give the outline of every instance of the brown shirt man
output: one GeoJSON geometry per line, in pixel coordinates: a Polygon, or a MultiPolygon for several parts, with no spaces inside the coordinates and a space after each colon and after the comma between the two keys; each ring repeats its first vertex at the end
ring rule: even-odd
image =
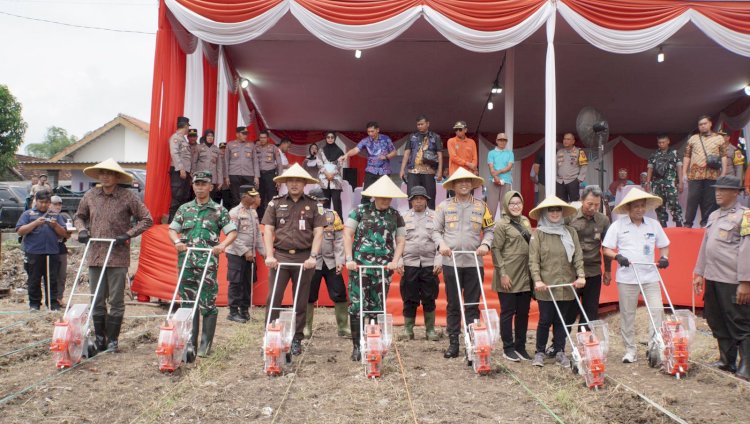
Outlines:
{"type": "Polygon", "coordinates": [[[297,202],[293,201],[289,195],[281,195],[275,197],[269,202],[262,221],[263,225],[271,225],[275,227],[274,249],[279,249],[287,252],[311,249],[313,240],[315,227],[323,227],[327,224],[324,211],[316,199],[304,194],[297,202]]]}
{"type": "MultiPolygon", "coordinates": [[[[586,277],[591,277],[601,275],[602,256],[601,253],[601,243],[610,225],[609,219],[602,213],[596,211],[592,218],[587,218],[579,209],[578,213],[565,222],[575,229],[576,229],[583,254],[584,268],[586,277]]],[[[608,258],[604,264],[605,272],[611,272],[611,262],[608,258]]]]}

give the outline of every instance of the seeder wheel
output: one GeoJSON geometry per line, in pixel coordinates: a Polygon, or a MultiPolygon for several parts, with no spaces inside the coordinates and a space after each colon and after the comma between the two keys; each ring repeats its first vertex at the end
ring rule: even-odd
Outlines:
{"type": "Polygon", "coordinates": [[[196,352],[195,348],[192,344],[192,341],[187,345],[185,353],[185,359],[186,363],[194,363],[196,358],[196,352]]]}
{"type": "Polygon", "coordinates": [[[648,359],[648,363],[651,368],[656,368],[659,364],[659,351],[658,347],[655,342],[654,345],[648,350],[647,355],[648,359]]]}
{"type": "Polygon", "coordinates": [[[98,354],[98,350],[94,341],[93,337],[88,337],[87,340],[86,344],[87,358],[90,358],[95,356],[98,354]]]}

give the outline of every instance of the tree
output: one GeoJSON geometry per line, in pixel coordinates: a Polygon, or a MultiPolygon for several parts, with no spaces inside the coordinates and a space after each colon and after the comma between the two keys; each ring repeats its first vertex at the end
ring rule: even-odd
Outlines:
{"type": "Polygon", "coordinates": [[[73,135],[69,135],[65,129],[55,126],[47,128],[47,133],[43,142],[39,143],[31,143],[26,148],[27,153],[33,156],[44,158],[50,158],[63,150],[67,147],[77,142],[77,138],[73,135]]]}
{"type": "Polygon", "coordinates": [[[27,123],[22,119],[22,106],[12,94],[6,85],[0,85],[0,169],[3,169],[15,166],[15,153],[18,147],[22,144],[27,127],[27,123]]]}

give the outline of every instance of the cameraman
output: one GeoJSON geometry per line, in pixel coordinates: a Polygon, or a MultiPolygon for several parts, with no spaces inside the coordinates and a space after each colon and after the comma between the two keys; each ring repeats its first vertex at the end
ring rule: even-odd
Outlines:
{"type": "Polygon", "coordinates": [[[60,215],[49,211],[51,194],[49,191],[43,190],[35,193],[35,206],[21,215],[16,225],[16,232],[23,240],[28,277],[27,284],[30,310],[39,311],[42,298],[42,287],[41,282],[43,275],[48,288],[48,294],[45,298],[46,306],[52,310],[60,310],[60,305],[57,300],[58,273],[60,264],[58,239],[66,237],[65,222],[60,215]]]}

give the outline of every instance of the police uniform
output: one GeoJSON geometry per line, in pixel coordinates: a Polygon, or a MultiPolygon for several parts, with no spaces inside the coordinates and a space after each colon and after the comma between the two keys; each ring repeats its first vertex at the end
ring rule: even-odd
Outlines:
{"type": "MultiPolygon", "coordinates": [[[[475,251],[482,245],[486,245],[488,249],[492,246],[495,224],[486,203],[473,197],[467,202],[460,202],[456,196],[442,202],[436,210],[433,237],[434,244],[439,247],[443,241],[452,251],[475,251]]],[[[444,357],[456,357],[458,353],[458,339],[461,332],[461,318],[458,288],[459,280],[465,304],[475,303],[465,307],[466,322],[472,322],[479,317],[480,284],[483,284],[484,272],[480,264],[480,275],[477,274],[474,258],[466,254],[458,254],[456,258],[455,268],[451,257],[443,257],[442,262],[447,302],[447,331],[450,338],[450,346],[444,357]]],[[[444,184],[445,189],[453,189],[452,181],[463,179],[459,173],[466,174],[465,178],[484,180],[471,174],[463,168],[459,168],[444,184]]]]}
{"type": "MultiPolygon", "coordinates": [[[[280,263],[294,263],[301,264],[312,256],[316,256],[321,252],[312,252],[315,228],[321,228],[326,225],[325,214],[317,199],[304,194],[295,202],[289,194],[275,196],[269,203],[262,219],[262,224],[273,226],[275,235],[272,252],[267,252],[267,256],[274,257],[280,263]]],[[[297,296],[294,340],[298,341],[303,338],[307,305],[310,293],[310,284],[314,271],[295,267],[278,267],[269,271],[269,291],[266,306],[266,321],[268,321],[269,306],[273,295],[274,309],[280,305],[288,282],[291,278],[294,287],[297,283],[298,273],[302,272],[300,283],[297,296]],[[275,292],[272,287],[276,280],[275,292]]],[[[279,310],[274,310],[271,314],[271,322],[279,316],[279,310]]]]}
{"type": "Polygon", "coordinates": [[[566,202],[578,201],[580,198],[580,183],[586,179],[588,160],[584,150],[574,146],[570,148],[562,148],[557,151],[556,158],[557,166],[556,193],[557,197],[566,202]]]}
{"type": "Polygon", "coordinates": [[[224,181],[224,170],[222,158],[219,147],[215,143],[210,145],[205,143],[201,143],[195,146],[196,154],[194,171],[209,171],[212,175],[212,184],[221,186],[224,181]]]}
{"type": "MultiPolygon", "coordinates": [[[[437,248],[432,239],[432,234],[434,227],[435,212],[427,207],[422,213],[411,209],[404,213],[403,217],[406,230],[406,242],[402,259],[404,273],[399,286],[403,305],[403,315],[405,319],[405,328],[407,337],[414,339],[413,328],[415,323],[417,308],[422,305],[427,334],[430,339],[437,340],[437,335],[434,331],[436,301],[439,291],[439,281],[435,273],[435,266],[441,264],[441,260],[436,254],[437,248]]],[[[422,196],[429,199],[427,191],[423,186],[413,186],[410,192],[410,199],[416,196],[422,196]]]]}
{"type": "Polygon", "coordinates": [[[682,160],[678,158],[676,151],[671,149],[666,151],[658,150],[652,154],[648,161],[648,168],[652,170],[651,189],[653,194],[663,199],[663,204],[656,209],[656,213],[659,221],[663,227],[667,227],[667,222],[669,217],[667,211],[671,212],[673,220],[678,228],[682,226],[682,208],[678,201],[679,194],[676,185],[678,174],[678,170],[682,165],[682,160]]]}
{"type": "MultiPolygon", "coordinates": [[[[230,313],[227,319],[238,322],[245,322],[250,319],[249,310],[252,299],[252,286],[256,279],[256,269],[255,265],[257,253],[265,258],[265,249],[259,227],[259,219],[256,211],[252,206],[247,208],[241,203],[229,211],[230,219],[237,229],[237,239],[226,249],[227,259],[228,301],[230,313]],[[248,254],[251,259],[247,259],[248,254]]],[[[243,195],[258,196],[258,193],[253,186],[246,186],[240,188],[243,195]]]]}
{"type": "Polygon", "coordinates": [[[261,201],[258,211],[259,216],[263,216],[265,209],[265,205],[269,202],[271,198],[277,194],[276,185],[273,180],[277,176],[283,172],[283,167],[279,149],[273,144],[267,142],[264,146],[256,142],[254,152],[254,165],[259,181],[258,189],[261,201]]]}
{"type": "MultiPolygon", "coordinates": [[[[323,229],[323,240],[321,246],[321,252],[317,259],[316,268],[311,283],[311,288],[307,308],[305,336],[311,335],[314,312],[314,303],[318,301],[320,287],[323,277],[330,298],[334,303],[338,331],[338,335],[343,337],[349,335],[347,305],[347,294],[342,274],[337,268],[345,266],[345,259],[343,241],[343,233],[344,225],[338,214],[333,210],[325,209],[325,225],[323,229]]],[[[324,196],[316,196],[315,192],[310,193],[321,201],[322,208],[324,196]]]]}
{"type": "Polygon", "coordinates": [[[178,207],[189,200],[191,189],[190,173],[192,168],[193,158],[190,146],[186,138],[177,131],[169,138],[170,156],[170,176],[171,202],[169,212],[169,220],[171,221],[178,207]],[[188,175],[184,179],[180,177],[180,171],[184,171],[188,175]]]}
{"type": "MultiPolygon", "coordinates": [[[[722,361],[726,365],[724,369],[734,371],[738,345],[742,358],[737,373],[741,378],[750,379],[750,304],[737,304],[737,295],[738,283],[750,282],[750,210],[736,202],[733,206],[716,210],[709,216],[694,272],[695,276],[705,277],[704,315],[714,336],[718,340],[722,361]]],[[[742,189],[741,180],[735,177],[720,177],[717,181],[716,187],[742,189]]]]}
{"type": "MultiPolygon", "coordinates": [[[[218,258],[209,252],[192,252],[186,260],[187,251],[178,253],[178,269],[182,268],[183,263],[187,260],[180,283],[179,290],[181,299],[197,301],[203,320],[203,332],[200,351],[207,352],[210,347],[218,313],[215,302],[218,291],[218,283],[216,277],[218,266],[218,258]],[[199,298],[197,295],[206,262],[209,261],[208,269],[205,276],[199,298]],[[204,347],[204,341],[207,337],[207,342],[204,347]]],[[[168,228],[179,235],[179,241],[189,247],[206,248],[212,248],[220,243],[220,231],[227,235],[237,230],[236,225],[230,221],[229,214],[226,209],[209,198],[206,203],[199,204],[197,200],[193,200],[180,206],[168,228]]],[[[196,173],[192,182],[203,181],[210,183],[212,178],[211,173],[205,171],[196,173]]],[[[194,317],[193,338],[197,339],[198,313],[194,317]]]]}
{"type": "Polygon", "coordinates": [[[255,184],[254,178],[258,175],[255,165],[254,151],[255,143],[248,141],[243,142],[238,140],[228,142],[225,151],[225,166],[226,174],[230,181],[230,190],[232,194],[232,207],[240,202],[240,185],[255,184]]]}

